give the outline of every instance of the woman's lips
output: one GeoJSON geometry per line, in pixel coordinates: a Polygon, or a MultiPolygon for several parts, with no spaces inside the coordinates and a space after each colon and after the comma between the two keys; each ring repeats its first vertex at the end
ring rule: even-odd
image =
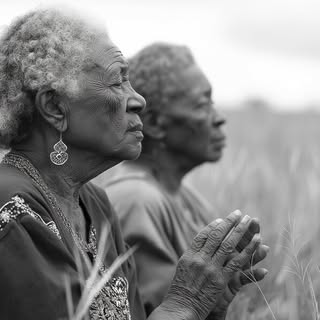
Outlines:
{"type": "Polygon", "coordinates": [[[144,137],[144,136],[142,132],[143,131],[135,131],[131,133],[135,134],[137,140],[142,141],[144,137]]]}
{"type": "Polygon", "coordinates": [[[143,126],[142,123],[137,123],[139,124],[134,125],[127,129],[129,130],[126,131],[132,132],[141,131],[143,130],[143,126]]]}
{"type": "Polygon", "coordinates": [[[142,141],[144,137],[142,130],[143,130],[143,126],[140,122],[139,124],[133,126],[128,129],[128,132],[134,135],[135,135],[135,136],[137,140],[142,141]]]}

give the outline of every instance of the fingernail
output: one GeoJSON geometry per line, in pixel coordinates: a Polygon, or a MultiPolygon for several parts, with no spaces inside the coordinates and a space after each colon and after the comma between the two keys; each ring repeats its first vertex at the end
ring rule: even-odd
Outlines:
{"type": "Polygon", "coordinates": [[[263,247],[263,248],[266,252],[267,254],[270,250],[270,247],[266,245],[261,246],[263,247]]]}
{"type": "Polygon", "coordinates": [[[252,237],[252,241],[256,243],[256,242],[260,242],[261,240],[261,235],[259,234],[255,234],[253,238],[252,237]]]}
{"type": "Polygon", "coordinates": [[[260,224],[260,222],[259,218],[255,217],[251,219],[256,222],[258,224],[260,224]]]}
{"type": "Polygon", "coordinates": [[[233,214],[237,216],[241,216],[242,214],[240,210],[238,209],[234,211],[233,214]]]}
{"type": "Polygon", "coordinates": [[[246,215],[242,218],[241,223],[246,224],[249,222],[250,218],[250,216],[246,215]]]}
{"type": "Polygon", "coordinates": [[[262,270],[264,277],[267,273],[268,274],[269,271],[267,269],[263,268],[262,270]]]}
{"type": "Polygon", "coordinates": [[[220,223],[224,220],[220,218],[216,219],[215,222],[219,224],[220,223]]]}

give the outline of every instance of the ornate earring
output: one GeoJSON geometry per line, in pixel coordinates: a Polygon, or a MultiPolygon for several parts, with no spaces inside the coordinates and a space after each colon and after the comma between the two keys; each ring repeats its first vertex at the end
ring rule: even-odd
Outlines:
{"type": "Polygon", "coordinates": [[[60,131],[60,139],[53,147],[54,151],[50,153],[50,158],[52,163],[59,166],[64,164],[67,162],[68,158],[68,153],[66,152],[68,148],[67,148],[66,144],[62,141],[62,134],[60,131]]]}

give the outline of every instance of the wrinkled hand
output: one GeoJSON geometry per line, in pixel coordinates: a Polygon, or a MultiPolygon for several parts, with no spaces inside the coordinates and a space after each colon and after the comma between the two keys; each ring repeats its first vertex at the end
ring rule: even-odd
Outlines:
{"type": "MultiPolygon", "coordinates": [[[[241,268],[243,269],[234,274],[234,275],[229,282],[224,292],[218,301],[216,307],[211,312],[207,318],[207,320],[221,320],[225,319],[227,312],[228,307],[236,295],[243,286],[253,282],[259,281],[263,279],[269,271],[263,268],[253,269],[253,265],[254,266],[261,261],[266,257],[270,247],[260,244],[259,245],[248,263],[241,268]]],[[[252,219],[250,222],[248,229],[243,237],[236,247],[237,251],[242,251],[250,242],[254,235],[260,232],[260,226],[258,220],[252,219]]],[[[227,261],[231,259],[237,253],[232,253],[227,260],[227,261]]]]}
{"type": "MultiPolygon", "coordinates": [[[[257,234],[253,236],[243,250],[239,253],[235,253],[235,249],[237,245],[247,232],[249,225],[250,217],[246,216],[241,220],[242,214],[238,211],[230,214],[225,220],[219,219],[212,222],[197,235],[194,239],[190,249],[181,257],[178,263],[174,279],[162,306],[168,310],[175,310],[175,315],[183,310],[187,310],[193,319],[205,319],[211,311],[216,308],[228,286],[230,281],[236,276],[238,271],[243,269],[249,263],[252,256],[260,244],[260,235],[257,234]],[[230,254],[234,254],[231,259],[230,254]]],[[[237,287],[238,283],[232,282],[234,286],[237,287]]]]}

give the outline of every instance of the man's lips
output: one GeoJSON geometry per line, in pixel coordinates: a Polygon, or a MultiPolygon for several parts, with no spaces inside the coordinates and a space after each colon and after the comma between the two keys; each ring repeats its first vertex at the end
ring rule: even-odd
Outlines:
{"type": "Polygon", "coordinates": [[[226,139],[224,136],[223,138],[213,139],[212,138],[211,142],[215,147],[221,148],[224,148],[226,145],[226,139]]]}

